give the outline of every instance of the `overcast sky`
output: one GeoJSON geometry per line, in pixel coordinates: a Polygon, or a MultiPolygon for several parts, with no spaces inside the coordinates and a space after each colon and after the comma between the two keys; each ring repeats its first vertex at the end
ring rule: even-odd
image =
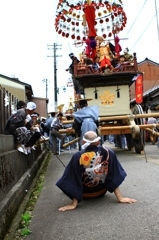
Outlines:
{"type": "MultiPolygon", "coordinates": [[[[69,40],[69,42],[64,38],[59,35],[56,35],[54,29],[55,10],[58,0],[0,0],[0,31],[1,35],[0,40],[0,74],[2,74],[10,77],[14,76],[22,81],[32,85],[34,96],[45,97],[45,84],[41,81],[44,79],[48,79],[48,93],[51,97],[54,91],[54,87],[53,83],[54,79],[53,70],[53,58],[48,56],[53,56],[53,51],[48,49],[48,45],[58,44],[60,49],[57,50],[57,55],[62,56],[57,58],[57,85],[61,87],[66,84],[70,75],[64,71],[70,65],[70,60],[68,56],[69,52],[74,52],[78,55],[81,50],[76,48],[72,45],[73,41],[69,40]]],[[[159,63],[159,43],[157,27],[157,20],[155,14],[155,0],[123,0],[123,6],[128,18],[127,24],[124,30],[119,35],[120,38],[129,38],[126,40],[121,40],[120,43],[123,49],[127,46],[130,50],[130,53],[136,52],[138,61],[142,61],[147,57],[151,60],[159,63]]],[[[159,16],[159,1],[157,5],[159,16]]]]}

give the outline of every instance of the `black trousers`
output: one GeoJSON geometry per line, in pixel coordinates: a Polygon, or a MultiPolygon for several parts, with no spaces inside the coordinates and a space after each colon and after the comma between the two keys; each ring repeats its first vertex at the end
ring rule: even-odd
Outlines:
{"type": "Polygon", "coordinates": [[[28,147],[32,147],[37,141],[41,136],[41,133],[39,132],[35,132],[28,142],[27,142],[25,146],[28,147]]]}

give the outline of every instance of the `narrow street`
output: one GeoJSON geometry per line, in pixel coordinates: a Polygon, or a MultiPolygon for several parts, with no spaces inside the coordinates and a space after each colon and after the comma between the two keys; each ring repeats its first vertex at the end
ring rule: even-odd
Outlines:
{"type": "MultiPolygon", "coordinates": [[[[158,155],[159,149],[156,145],[151,145],[149,142],[145,147],[145,154],[137,154],[131,150],[131,152],[126,149],[119,149],[110,144],[106,145],[114,149],[122,165],[127,172],[127,176],[120,188],[123,196],[137,199],[137,203],[133,204],[121,204],[117,202],[114,194],[108,193],[102,198],[91,200],[86,200],[80,203],[76,210],[65,212],[58,212],[58,208],[70,202],[70,201],[55,185],[56,182],[61,175],[64,169],[64,167],[55,155],[50,161],[46,174],[44,186],[43,190],[35,206],[31,223],[29,228],[33,232],[25,238],[28,240],[57,240],[61,239],[74,240],[78,240],[107,239],[116,240],[120,239],[125,240],[158,240],[159,232],[159,207],[159,188],[158,184],[159,168],[159,159],[158,155]],[[147,160],[145,158],[146,154],[147,160]]],[[[71,156],[67,150],[59,156],[59,157],[66,166],[71,156]]]]}

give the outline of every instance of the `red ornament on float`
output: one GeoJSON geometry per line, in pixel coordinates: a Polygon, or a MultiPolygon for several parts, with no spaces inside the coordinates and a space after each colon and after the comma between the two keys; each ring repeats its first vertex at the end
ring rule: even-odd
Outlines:
{"type": "Polygon", "coordinates": [[[112,9],[115,13],[117,10],[118,9],[114,6],[113,5],[112,9]]]}
{"type": "Polygon", "coordinates": [[[80,0],[72,0],[71,2],[64,0],[59,0],[56,11],[55,26],[57,33],[62,35],[63,37],[75,39],[80,36],[80,39],[87,38],[88,35],[93,32],[93,36],[94,38],[97,34],[102,36],[101,25],[99,28],[98,25],[105,24],[106,38],[116,32],[120,33],[126,25],[127,21],[126,13],[124,12],[123,5],[121,0],[107,0],[109,1],[101,0],[85,0],[83,4],[80,0]],[[70,22],[72,26],[76,26],[76,32],[72,32],[70,29],[70,34],[60,34],[70,27],[70,22]],[[65,27],[64,25],[65,22],[65,27]],[[96,25],[96,30],[95,28],[96,25]]]}
{"type": "Polygon", "coordinates": [[[75,39],[75,35],[74,34],[70,36],[72,37],[70,38],[75,39]]]}
{"type": "Polygon", "coordinates": [[[110,10],[111,10],[111,5],[110,4],[106,4],[107,9],[110,10]]]}

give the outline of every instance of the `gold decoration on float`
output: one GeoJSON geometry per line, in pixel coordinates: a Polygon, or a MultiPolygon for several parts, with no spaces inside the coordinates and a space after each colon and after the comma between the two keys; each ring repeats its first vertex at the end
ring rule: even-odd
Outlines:
{"type": "Polygon", "coordinates": [[[115,94],[111,93],[107,90],[105,91],[101,94],[99,96],[100,102],[101,100],[101,105],[107,107],[107,106],[111,106],[114,105],[115,94]]]}

